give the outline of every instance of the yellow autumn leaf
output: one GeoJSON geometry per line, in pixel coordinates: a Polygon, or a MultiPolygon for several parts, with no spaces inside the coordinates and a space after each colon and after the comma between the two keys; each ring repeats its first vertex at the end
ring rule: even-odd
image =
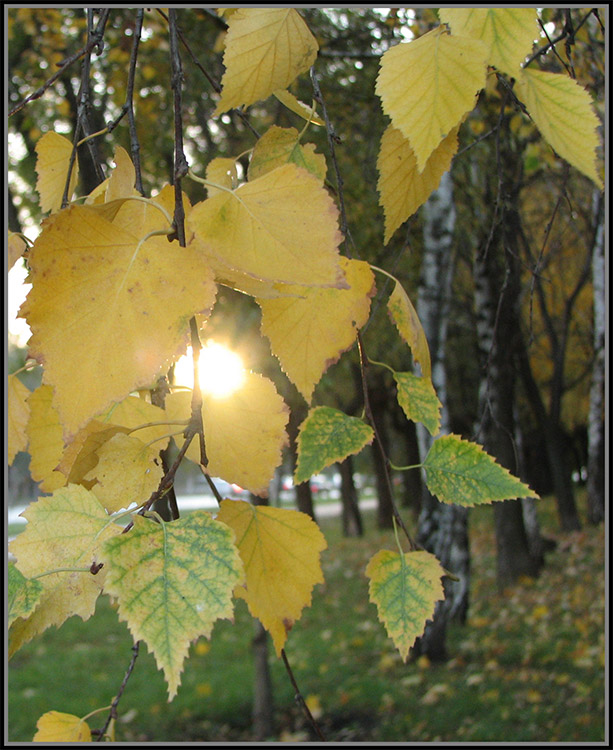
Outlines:
{"type": "Polygon", "coordinates": [[[9,551],[15,556],[17,569],[27,578],[38,578],[43,588],[38,606],[29,617],[16,619],[9,632],[9,655],[50,626],[60,626],[69,616],[78,615],[85,621],[94,613],[96,600],[103,586],[106,573],[103,567],[96,575],[80,570],[89,568],[96,561],[100,545],[107,539],[123,531],[123,527],[113,523],[93,493],[78,485],[71,485],[56,490],[50,497],[41,497],[21,514],[28,522],[24,530],[9,543],[9,551]]]}
{"type": "Polygon", "coordinates": [[[451,35],[441,26],[413,41],[396,45],[385,52],[381,61],[375,90],[381,99],[384,112],[391,118],[392,125],[401,131],[409,141],[415,153],[418,172],[423,170],[430,155],[451,130],[459,125],[466,114],[474,108],[478,93],[485,86],[487,46],[479,40],[451,35]]]}
{"type": "Polygon", "coordinates": [[[76,742],[91,742],[91,732],[88,723],[76,716],[56,711],[51,711],[42,715],[37,722],[37,731],[33,738],[33,742],[57,743],[76,742]]]}
{"type": "Polygon", "coordinates": [[[138,194],[134,186],[136,178],[135,168],[128,153],[121,146],[117,146],[115,151],[114,158],[116,166],[110,176],[105,195],[105,202],[110,202],[114,200],[138,194]]]}
{"type": "Polygon", "coordinates": [[[155,441],[158,451],[167,448],[169,440],[169,433],[173,432],[179,427],[167,423],[167,417],[163,409],[138,396],[131,395],[114,405],[99,418],[106,423],[119,426],[129,429],[132,435],[136,437],[144,443],[155,441]]]}
{"type": "Polygon", "coordinates": [[[7,377],[7,404],[8,408],[7,431],[7,462],[11,465],[17,453],[26,450],[28,442],[26,428],[30,412],[29,404],[27,400],[31,392],[19,379],[14,373],[7,377]]]}
{"type": "Polygon", "coordinates": [[[130,218],[138,227],[151,231],[155,211],[158,229],[167,227],[165,217],[153,207],[135,214],[120,211],[111,222],[94,207],[73,206],[48,220],[29,254],[31,291],[18,313],[27,320],[33,334],[29,342],[30,355],[44,365],[44,382],[54,386],[54,400],[66,435],[74,433],[111,403],[123,399],[134,389],[152,384],[161,369],[165,369],[184,352],[187,343],[189,318],[195,313],[208,311],[214,303],[216,291],[211,272],[203,258],[192,249],[180,247],[177,241],[169,243],[166,237],[153,236],[143,241],[145,235],[133,234],[125,219],[130,218]]]}
{"type": "Polygon", "coordinates": [[[7,271],[10,271],[19,258],[22,256],[27,247],[27,244],[23,237],[19,234],[14,232],[8,231],[7,240],[8,251],[7,256],[7,271]]]}
{"type": "Polygon", "coordinates": [[[128,506],[132,503],[141,504],[146,501],[157,488],[164,472],[159,459],[159,446],[148,446],[137,438],[119,432],[104,443],[97,452],[99,459],[97,465],[83,478],[98,480],[90,489],[110,514],[128,506]]]}
{"type": "Polygon", "coordinates": [[[338,249],[342,237],[338,229],[338,210],[318,178],[293,164],[286,164],[228,193],[218,194],[194,206],[187,219],[187,226],[202,243],[201,248],[206,257],[218,258],[224,265],[256,278],[281,283],[317,286],[342,286],[338,249]]]}
{"type": "Polygon", "coordinates": [[[311,123],[318,126],[324,126],[325,122],[318,116],[314,106],[310,106],[299,100],[287,89],[280,89],[273,92],[274,96],[289,109],[311,123]]]}
{"type": "Polygon", "coordinates": [[[369,561],[365,573],[369,580],[369,590],[370,600],[377,605],[379,620],[383,623],[405,662],[416,639],[423,634],[427,620],[433,619],[435,603],[445,597],[441,580],[445,572],[435,556],[426,551],[420,550],[402,554],[386,550],[380,550],[369,561]]]}
{"type": "Polygon", "coordinates": [[[534,42],[538,37],[540,32],[537,21],[537,9],[525,7],[507,8],[489,8],[479,7],[468,8],[447,7],[438,9],[439,19],[449,25],[454,35],[481,39],[489,47],[488,64],[513,77],[517,77],[522,65],[531,52],[534,42]]]}
{"type": "Polygon", "coordinates": [[[57,468],[66,478],[66,484],[81,484],[89,490],[96,480],[87,481],[83,478],[98,464],[98,449],[115,435],[120,432],[127,433],[127,429],[118,425],[109,425],[97,420],[91,420],[87,425],[77,432],[65,448],[57,468]]]}
{"type": "Polygon", "coordinates": [[[245,599],[251,612],[271,634],[277,655],[284,646],[289,630],[300,617],[305,606],[310,606],[313,586],[324,581],[320,561],[320,554],[327,546],[327,542],[315,522],[306,514],[293,510],[254,505],[241,501],[223,500],[217,518],[234,530],[238,549],[245,569],[246,583],[245,588],[238,587],[235,593],[245,599]]]}
{"type": "Polygon", "coordinates": [[[30,413],[26,430],[28,437],[30,459],[30,473],[35,482],[40,482],[41,491],[50,492],[66,484],[66,478],[57,468],[63,454],[64,444],[59,416],[53,402],[53,389],[48,385],[41,385],[27,397],[30,413]]]}
{"type": "Polygon", "coordinates": [[[230,191],[238,186],[238,177],[235,158],[217,157],[210,161],[206,170],[206,181],[216,185],[207,185],[208,198],[221,192],[219,187],[214,187],[217,185],[230,191]]]}
{"type": "Polygon", "coordinates": [[[311,398],[314,388],[323,374],[355,341],[358,329],[367,322],[370,310],[370,299],[375,290],[373,274],[367,262],[340,258],[349,289],[325,289],[309,287],[289,287],[295,296],[256,300],[262,311],[261,332],[269,339],[273,354],[278,358],[284,371],[308,402],[311,398]]]}
{"type": "Polygon", "coordinates": [[[214,114],[218,115],[228,110],[242,105],[247,106],[259,100],[265,99],[279,89],[285,89],[296,77],[310,68],[317,56],[318,45],[299,13],[294,8],[240,8],[228,20],[229,26],[225,40],[224,65],[226,69],[222,78],[222,95],[214,114]]]}
{"type": "Polygon", "coordinates": [[[396,282],[394,289],[388,301],[388,313],[396,325],[402,338],[409,345],[414,360],[420,364],[422,377],[431,379],[431,364],[429,348],[426,336],[416,311],[409,297],[400,283],[396,282]]]}
{"type": "Polygon", "coordinates": [[[248,179],[251,181],[279,167],[291,162],[315,175],[323,182],[325,178],[327,169],[325,157],[321,154],[316,153],[314,144],[300,144],[300,133],[294,128],[283,128],[273,125],[257,142],[254,148],[248,170],[248,179]]]}
{"type": "MultiPolygon", "coordinates": [[[[36,189],[40,197],[40,207],[43,212],[55,212],[60,209],[65,188],[73,145],[66,137],[51,131],[41,137],[36,144],[37,160],[36,164],[37,178],[36,189]]],[[[77,180],[78,174],[77,160],[75,159],[71,175],[67,199],[71,200],[77,180]]]]}
{"type": "Polygon", "coordinates": [[[378,189],[385,216],[385,230],[384,241],[386,245],[398,227],[424,204],[430,195],[439,186],[441,177],[449,168],[458,146],[458,129],[454,128],[434,150],[428,159],[422,172],[418,171],[414,152],[409,142],[399,130],[390,124],[382,136],[377,166],[379,172],[378,189]]]}
{"type": "Polygon", "coordinates": [[[557,74],[531,69],[524,69],[516,82],[515,91],[543,136],[558,155],[593,181],[599,189],[603,189],[603,183],[596,167],[596,155],[599,144],[598,129],[600,123],[593,109],[589,94],[578,82],[563,74],[557,74]]]}
{"type": "Polygon", "coordinates": [[[196,511],[171,523],[157,522],[139,515],[134,516],[134,526],[129,532],[108,540],[103,547],[100,557],[108,571],[104,592],[117,600],[120,619],[126,621],[135,641],[143,640],[155,657],[158,668],[163,669],[168,685],[168,701],[176,695],[185,658],[189,650],[190,642],[201,636],[209,637],[215,620],[222,618],[231,619],[233,614],[232,591],[243,579],[243,569],[231,530],[204,511],[196,511]]]}

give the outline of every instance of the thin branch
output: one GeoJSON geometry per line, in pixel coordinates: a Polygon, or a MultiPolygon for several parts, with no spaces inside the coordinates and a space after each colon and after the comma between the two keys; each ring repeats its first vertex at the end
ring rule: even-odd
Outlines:
{"type": "Polygon", "coordinates": [[[294,676],[285,651],[283,648],[281,654],[284,664],[295,693],[294,697],[297,704],[301,707],[313,729],[320,741],[325,742],[327,741],[321,730],[308,707],[308,706],[301,693],[294,676]]]}
{"type": "Polygon", "coordinates": [[[112,721],[117,719],[117,708],[128,681],[132,673],[139,653],[140,641],[137,641],[132,647],[132,657],[117,694],[113,700],[110,709],[109,714],[103,727],[95,732],[98,735],[97,740],[98,742],[102,741],[111,722],[112,721]]]}

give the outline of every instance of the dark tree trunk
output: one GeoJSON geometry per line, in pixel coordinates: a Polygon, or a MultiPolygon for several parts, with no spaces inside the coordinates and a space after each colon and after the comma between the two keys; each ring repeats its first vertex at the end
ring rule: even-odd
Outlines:
{"type": "Polygon", "coordinates": [[[353,477],[353,461],[351,455],[338,465],[341,477],[342,524],[343,534],[346,537],[363,536],[363,526],[358,501],[358,496],[353,477]]]}
{"type": "MultiPolygon", "coordinates": [[[[420,471],[405,471],[402,476],[403,480],[403,488],[404,494],[403,501],[403,505],[409,509],[417,521],[421,510],[422,499],[424,488],[420,471]]],[[[419,445],[415,423],[411,421],[407,424],[402,433],[405,439],[407,465],[416,465],[420,463],[420,456],[419,445]]]]}

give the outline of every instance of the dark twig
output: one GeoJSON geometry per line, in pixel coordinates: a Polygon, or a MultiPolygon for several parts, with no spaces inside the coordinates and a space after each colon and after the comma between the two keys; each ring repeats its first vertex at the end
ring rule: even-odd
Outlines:
{"type": "Polygon", "coordinates": [[[139,651],[140,641],[137,641],[132,647],[132,657],[128,668],[125,674],[117,694],[111,704],[110,711],[105,723],[101,729],[96,731],[97,736],[97,741],[102,741],[109,726],[112,720],[117,720],[117,707],[134,668],[139,651]]]}
{"type": "Polygon", "coordinates": [[[314,731],[319,739],[323,742],[327,741],[321,730],[308,707],[302,695],[295,679],[285,651],[283,648],[281,654],[284,664],[290,680],[295,692],[295,701],[301,708],[307,717],[314,731]]]}

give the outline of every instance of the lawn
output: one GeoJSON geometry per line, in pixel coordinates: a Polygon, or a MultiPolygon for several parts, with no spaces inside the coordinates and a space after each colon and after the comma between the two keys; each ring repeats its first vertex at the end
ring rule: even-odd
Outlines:
{"type": "MultiPolygon", "coordinates": [[[[369,602],[364,569],[372,553],[382,548],[395,549],[393,534],[376,530],[374,513],[365,515],[365,536],[359,539],[343,539],[338,518],[323,519],[321,526],[330,546],[322,556],[326,584],[315,588],[312,605],[290,633],[285,649],[301,691],[329,742],[605,742],[605,535],[603,526],[569,534],[559,533],[553,500],[538,501],[543,532],[557,540],[557,548],[547,556],[547,567],[536,580],[526,579],[500,593],[495,586],[495,556],[491,507],[471,510],[470,531],[473,570],[469,622],[451,628],[448,639],[450,661],[436,666],[423,659],[403,663],[378,620],[375,606],[369,602]]],[[[123,742],[251,742],[252,654],[253,623],[242,601],[237,601],[234,623],[219,621],[209,642],[203,638],[192,644],[177,697],[168,704],[166,685],[151,656],[143,646],[120,704],[115,740],[123,742]]],[[[8,741],[32,741],[38,717],[51,709],[82,716],[111,703],[130,662],[132,639],[106,597],[102,596],[95,616],[85,623],[74,616],[59,629],[52,628],[16,653],[8,667],[8,741]]],[[[316,741],[296,703],[284,666],[271,651],[276,729],[271,741],[316,741]]],[[[105,713],[89,719],[91,728],[102,726],[105,713]]]]}

